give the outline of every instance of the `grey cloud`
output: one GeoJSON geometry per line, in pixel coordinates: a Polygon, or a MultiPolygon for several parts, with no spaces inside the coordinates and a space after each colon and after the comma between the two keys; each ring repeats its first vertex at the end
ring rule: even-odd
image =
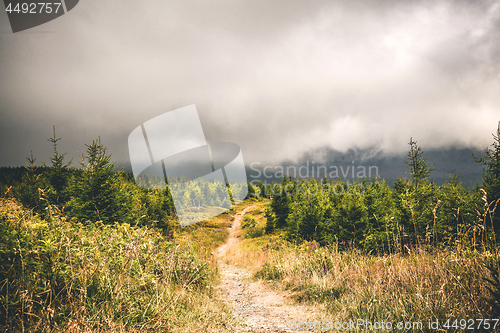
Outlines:
{"type": "Polygon", "coordinates": [[[268,162],[298,158],[307,150],[327,146],[340,150],[373,147],[386,152],[406,151],[408,137],[413,136],[425,147],[484,147],[489,144],[500,114],[500,1],[249,1],[245,2],[223,1],[107,1],[87,0],[63,17],[25,33],[9,34],[5,16],[0,14],[0,107],[2,120],[0,124],[0,165],[20,165],[31,149],[46,162],[50,155],[50,144],[44,140],[51,135],[52,125],[56,124],[64,148],[76,157],[75,151],[99,135],[119,162],[128,164],[127,136],[139,124],[165,112],[196,103],[207,140],[234,142],[241,146],[246,161],[268,162]]]}

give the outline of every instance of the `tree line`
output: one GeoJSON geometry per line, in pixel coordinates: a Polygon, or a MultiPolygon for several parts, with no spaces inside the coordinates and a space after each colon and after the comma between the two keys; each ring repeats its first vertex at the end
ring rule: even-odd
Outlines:
{"type": "Polygon", "coordinates": [[[80,156],[81,161],[75,165],[71,161],[65,162],[65,153],[59,153],[57,145],[60,139],[56,135],[54,127],[54,136],[48,139],[53,145],[53,154],[50,165],[35,166],[36,159],[31,155],[26,159],[28,166],[19,168],[2,168],[0,174],[0,190],[4,197],[12,196],[16,198],[26,207],[30,208],[43,218],[49,214],[51,209],[57,209],[71,220],[77,221],[85,224],[94,223],[111,224],[115,222],[126,223],[133,225],[151,225],[159,227],[166,233],[171,233],[175,225],[175,209],[169,192],[164,190],[144,189],[136,186],[133,175],[120,170],[116,170],[116,164],[111,161],[111,156],[99,138],[86,145],[86,152],[80,156]]]}
{"type": "MultiPolygon", "coordinates": [[[[372,252],[410,251],[430,245],[445,245],[479,247],[495,244],[500,228],[500,210],[497,206],[500,196],[500,132],[496,132],[492,146],[485,149],[483,157],[473,157],[484,166],[483,183],[470,191],[461,184],[457,175],[453,174],[442,186],[438,186],[428,179],[433,167],[429,165],[416,141],[410,138],[407,162],[410,177],[400,177],[391,185],[377,178],[360,179],[350,183],[346,180],[333,179],[313,180],[301,180],[285,176],[280,183],[248,185],[248,197],[272,199],[270,206],[266,213],[265,232],[269,234],[279,232],[291,241],[313,240],[325,244],[336,242],[344,247],[354,247],[372,252]]],[[[16,197],[22,204],[44,217],[54,208],[59,210],[72,220],[85,224],[99,222],[103,224],[126,223],[133,225],[150,225],[158,227],[168,234],[178,225],[174,203],[168,190],[142,188],[136,185],[132,174],[119,171],[99,138],[86,145],[86,151],[77,165],[65,161],[65,154],[58,151],[58,141],[54,127],[54,135],[47,140],[53,145],[53,155],[50,160],[51,164],[37,167],[33,155],[26,158],[28,166],[21,168],[2,168],[0,174],[0,194],[16,197]]],[[[201,207],[222,204],[215,202],[207,202],[202,198],[218,198],[215,194],[223,190],[213,184],[187,183],[182,205],[189,207],[201,207]]]]}
{"type": "Polygon", "coordinates": [[[486,148],[482,157],[471,157],[483,165],[483,183],[470,191],[460,182],[457,174],[452,174],[442,186],[438,186],[428,178],[434,166],[429,165],[416,141],[410,138],[408,156],[406,163],[409,169],[409,177],[401,176],[390,186],[386,181],[376,178],[355,180],[352,184],[345,180],[335,180],[324,178],[320,181],[314,179],[300,180],[290,177],[284,177],[280,183],[264,184],[262,182],[252,189],[253,195],[267,197],[273,200],[265,214],[267,219],[265,230],[267,234],[281,232],[289,241],[315,241],[321,244],[337,243],[342,248],[353,248],[373,253],[424,251],[443,246],[484,249],[496,248],[496,239],[500,234],[500,207],[496,207],[500,200],[500,124],[491,147],[486,148]]]}

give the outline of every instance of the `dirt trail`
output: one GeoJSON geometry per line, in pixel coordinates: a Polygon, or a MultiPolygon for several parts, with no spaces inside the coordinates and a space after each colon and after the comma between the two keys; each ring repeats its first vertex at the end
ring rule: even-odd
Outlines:
{"type": "Polygon", "coordinates": [[[297,330],[293,330],[290,323],[292,319],[303,322],[321,318],[321,311],[308,306],[295,305],[288,299],[286,294],[274,291],[259,281],[258,282],[251,280],[251,273],[246,269],[227,264],[225,256],[229,248],[236,246],[241,241],[235,234],[240,227],[242,218],[247,211],[254,206],[245,208],[241,213],[237,214],[230,230],[230,235],[227,242],[214,251],[219,260],[219,264],[222,281],[219,287],[224,298],[229,302],[233,309],[234,315],[243,322],[243,326],[238,330],[241,332],[297,332],[297,330]]]}

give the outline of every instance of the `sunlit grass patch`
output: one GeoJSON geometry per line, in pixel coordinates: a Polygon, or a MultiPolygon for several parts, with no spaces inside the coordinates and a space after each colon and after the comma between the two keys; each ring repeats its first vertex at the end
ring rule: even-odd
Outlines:
{"type": "MultiPolygon", "coordinates": [[[[295,300],[314,304],[323,303],[334,320],[342,321],[361,318],[373,321],[389,320],[396,321],[420,320],[425,321],[432,318],[482,318],[495,316],[488,302],[489,294],[484,278],[488,273],[484,266],[485,254],[467,252],[441,252],[434,254],[426,253],[396,254],[381,256],[363,255],[353,250],[342,252],[334,245],[327,247],[319,247],[315,242],[305,242],[299,246],[261,247],[259,256],[264,263],[255,273],[255,277],[269,282],[276,287],[291,291],[295,300]]],[[[245,246],[241,246],[241,251],[250,250],[245,246]]]]}
{"type": "Polygon", "coordinates": [[[38,331],[43,332],[76,331],[109,332],[140,331],[229,331],[233,324],[230,309],[215,296],[213,288],[218,276],[217,268],[207,250],[196,244],[181,241],[147,227],[134,227],[127,224],[103,225],[98,223],[87,225],[69,223],[54,210],[51,214],[52,218],[43,220],[11,201],[1,200],[0,210],[0,329],[10,331],[38,331]]]}

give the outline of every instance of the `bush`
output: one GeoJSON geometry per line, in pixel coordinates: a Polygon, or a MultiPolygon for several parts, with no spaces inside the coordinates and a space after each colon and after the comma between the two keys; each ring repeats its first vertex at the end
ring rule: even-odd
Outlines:
{"type": "Polygon", "coordinates": [[[266,262],[262,267],[256,274],[256,278],[260,278],[266,280],[277,280],[281,279],[284,275],[285,272],[282,266],[278,264],[272,264],[268,262],[266,262]]]}
{"type": "Polygon", "coordinates": [[[264,228],[260,227],[252,227],[248,229],[247,229],[244,234],[244,237],[248,239],[249,238],[255,238],[260,237],[264,235],[264,228]]]}
{"type": "Polygon", "coordinates": [[[500,255],[496,255],[488,257],[484,261],[484,265],[487,269],[491,277],[485,277],[485,281],[488,282],[487,288],[491,295],[492,296],[488,300],[492,308],[494,314],[498,317],[500,314],[500,255]]]}
{"type": "Polygon", "coordinates": [[[257,221],[255,219],[245,215],[244,220],[241,226],[244,229],[248,228],[252,228],[256,226],[257,225],[257,221]]]}
{"type": "Polygon", "coordinates": [[[214,280],[216,272],[210,268],[210,261],[196,253],[192,247],[175,243],[155,229],[144,227],[132,227],[126,224],[105,225],[101,223],[86,225],[69,223],[49,207],[51,219],[42,220],[26,211],[0,213],[0,331],[16,331],[25,328],[35,331],[62,331],[70,322],[77,323],[87,331],[106,330],[115,325],[123,325],[130,328],[161,324],[169,321],[174,312],[182,318],[184,312],[192,313],[194,304],[206,293],[210,293],[209,283],[214,280]],[[196,297],[189,296],[189,290],[196,290],[196,297]]]}

